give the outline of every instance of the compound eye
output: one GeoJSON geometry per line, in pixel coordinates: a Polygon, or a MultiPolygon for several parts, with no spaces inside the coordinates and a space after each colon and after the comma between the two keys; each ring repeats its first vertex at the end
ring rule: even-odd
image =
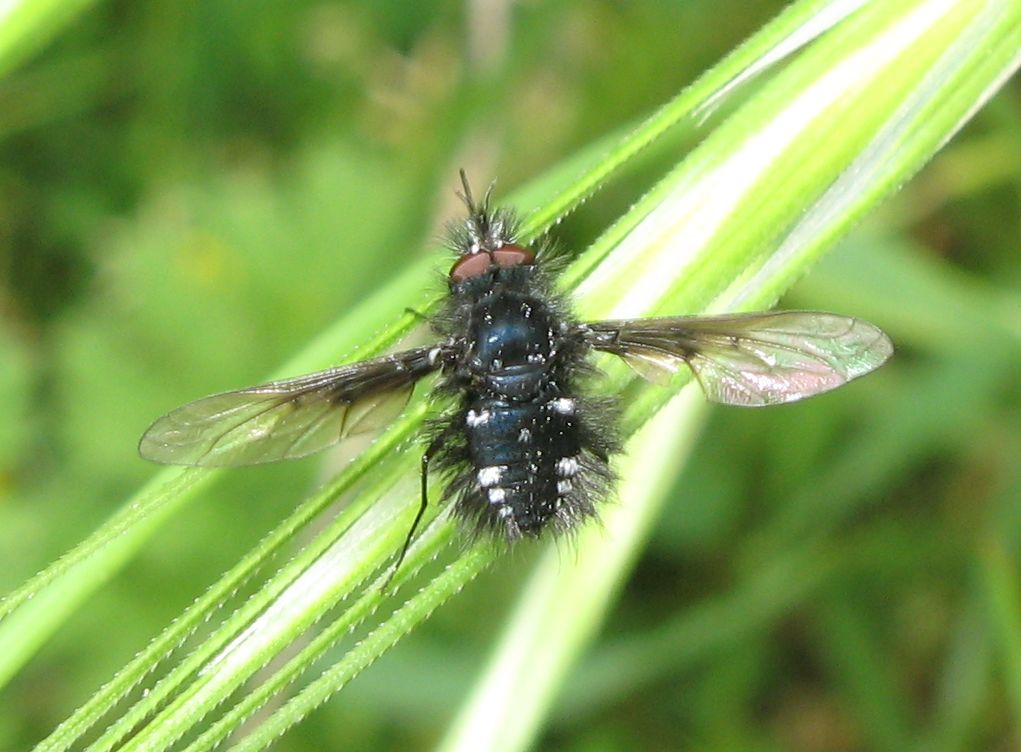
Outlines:
{"type": "Polygon", "coordinates": [[[535,255],[531,250],[515,245],[505,245],[494,251],[484,251],[472,254],[467,254],[458,259],[450,270],[449,277],[455,283],[459,283],[487,272],[492,266],[507,267],[522,265],[532,265],[535,261],[535,255]]]}
{"type": "Polygon", "coordinates": [[[459,258],[452,267],[449,274],[451,280],[457,284],[471,278],[478,276],[488,271],[492,261],[490,254],[483,252],[478,253],[467,254],[459,258]]]}
{"type": "Polygon", "coordinates": [[[496,264],[502,267],[507,267],[521,265],[532,265],[535,261],[535,255],[531,250],[515,245],[505,245],[498,249],[492,252],[493,259],[496,264]]]}

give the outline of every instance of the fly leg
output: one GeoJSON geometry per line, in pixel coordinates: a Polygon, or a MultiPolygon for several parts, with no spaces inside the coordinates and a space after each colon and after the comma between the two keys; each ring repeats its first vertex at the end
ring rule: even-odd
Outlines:
{"type": "Polygon", "coordinates": [[[412,523],[395,564],[384,586],[384,590],[389,586],[390,582],[399,569],[404,560],[415,534],[428,506],[428,473],[429,463],[448,438],[448,432],[444,431],[435,437],[430,443],[421,457],[421,487],[420,506],[412,523]]]}

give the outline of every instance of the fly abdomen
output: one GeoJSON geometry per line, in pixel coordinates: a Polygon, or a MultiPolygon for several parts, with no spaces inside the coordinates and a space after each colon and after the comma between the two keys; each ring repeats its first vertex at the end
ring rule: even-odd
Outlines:
{"type": "Polygon", "coordinates": [[[457,506],[458,514],[474,523],[478,529],[502,532],[510,539],[538,535],[551,523],[560,528],[577,517],[578,498],[584,479],[579,476],[587,463],[584,458],[575,401],[567,396],[554,395],[527,402],[513,402],[496,398],[482,398],[474,401],[464,414],[467,452],[473,475],[463,488],[457,506]]]}

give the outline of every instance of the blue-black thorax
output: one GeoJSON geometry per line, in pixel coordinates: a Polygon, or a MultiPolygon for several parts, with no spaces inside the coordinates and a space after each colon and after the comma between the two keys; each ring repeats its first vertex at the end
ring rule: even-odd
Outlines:
{"type": "Polygon", "coordinates": [[[558,354],[566,325],[549,305],[547,296],[534,288],[533,269],[517,267],[496,270],[480,278],[464,282],[456,292],[463,298],[462,309],[467,318],[465,330],[468,334],[460,370],[469,383],[469,388],[481,396],[498,397],[514,402],[531,401],[541,397],[548,389],[558,369],[558,354]]]}

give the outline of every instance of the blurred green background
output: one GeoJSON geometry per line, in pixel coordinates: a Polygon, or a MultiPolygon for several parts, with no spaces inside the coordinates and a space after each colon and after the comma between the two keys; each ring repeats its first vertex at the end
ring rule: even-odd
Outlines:
{"type": "MultiPolygon", "coordinates": [[[[465,2],[108,2],[86,9],[51,44],[0,80],[0,592],[9,591],[97,527],[154,469],[135,456],[136,439],[152,418],[189,398],[259,380],[409,260],[431,248],[442,221],[456,214],[455,175],[459,166],[505,192],[663,102],[776,13],[781,1],[467,3],[465,2]]],[[[599,640],[565,687],[541,746],[548,749],[869,750],[1012,750],[1021,746],[1021,573],[1021,266],[1021,89],[1012,81],[931,165],[793,291],[786,305],[827,308],[868,317],[888,330],[900,348],[894,363],[854,387],[810,402],[762,412],[716,409],[652,543],[599,640]]],[[[0,749],[25,750],[49,732],[321,479],[314,460],[230,473],[158,532],[148,549],[68,624],[0,696],[0,749]]],[[[481,579],[277,745],[277,749],[426,749],[437,740],[470,686],[528,567],[516,559],[481,579]]],[[[583,248],[660,173],[653,162],[612,184],[565,223],[558,235],[568,247],[583,248]]]]}

